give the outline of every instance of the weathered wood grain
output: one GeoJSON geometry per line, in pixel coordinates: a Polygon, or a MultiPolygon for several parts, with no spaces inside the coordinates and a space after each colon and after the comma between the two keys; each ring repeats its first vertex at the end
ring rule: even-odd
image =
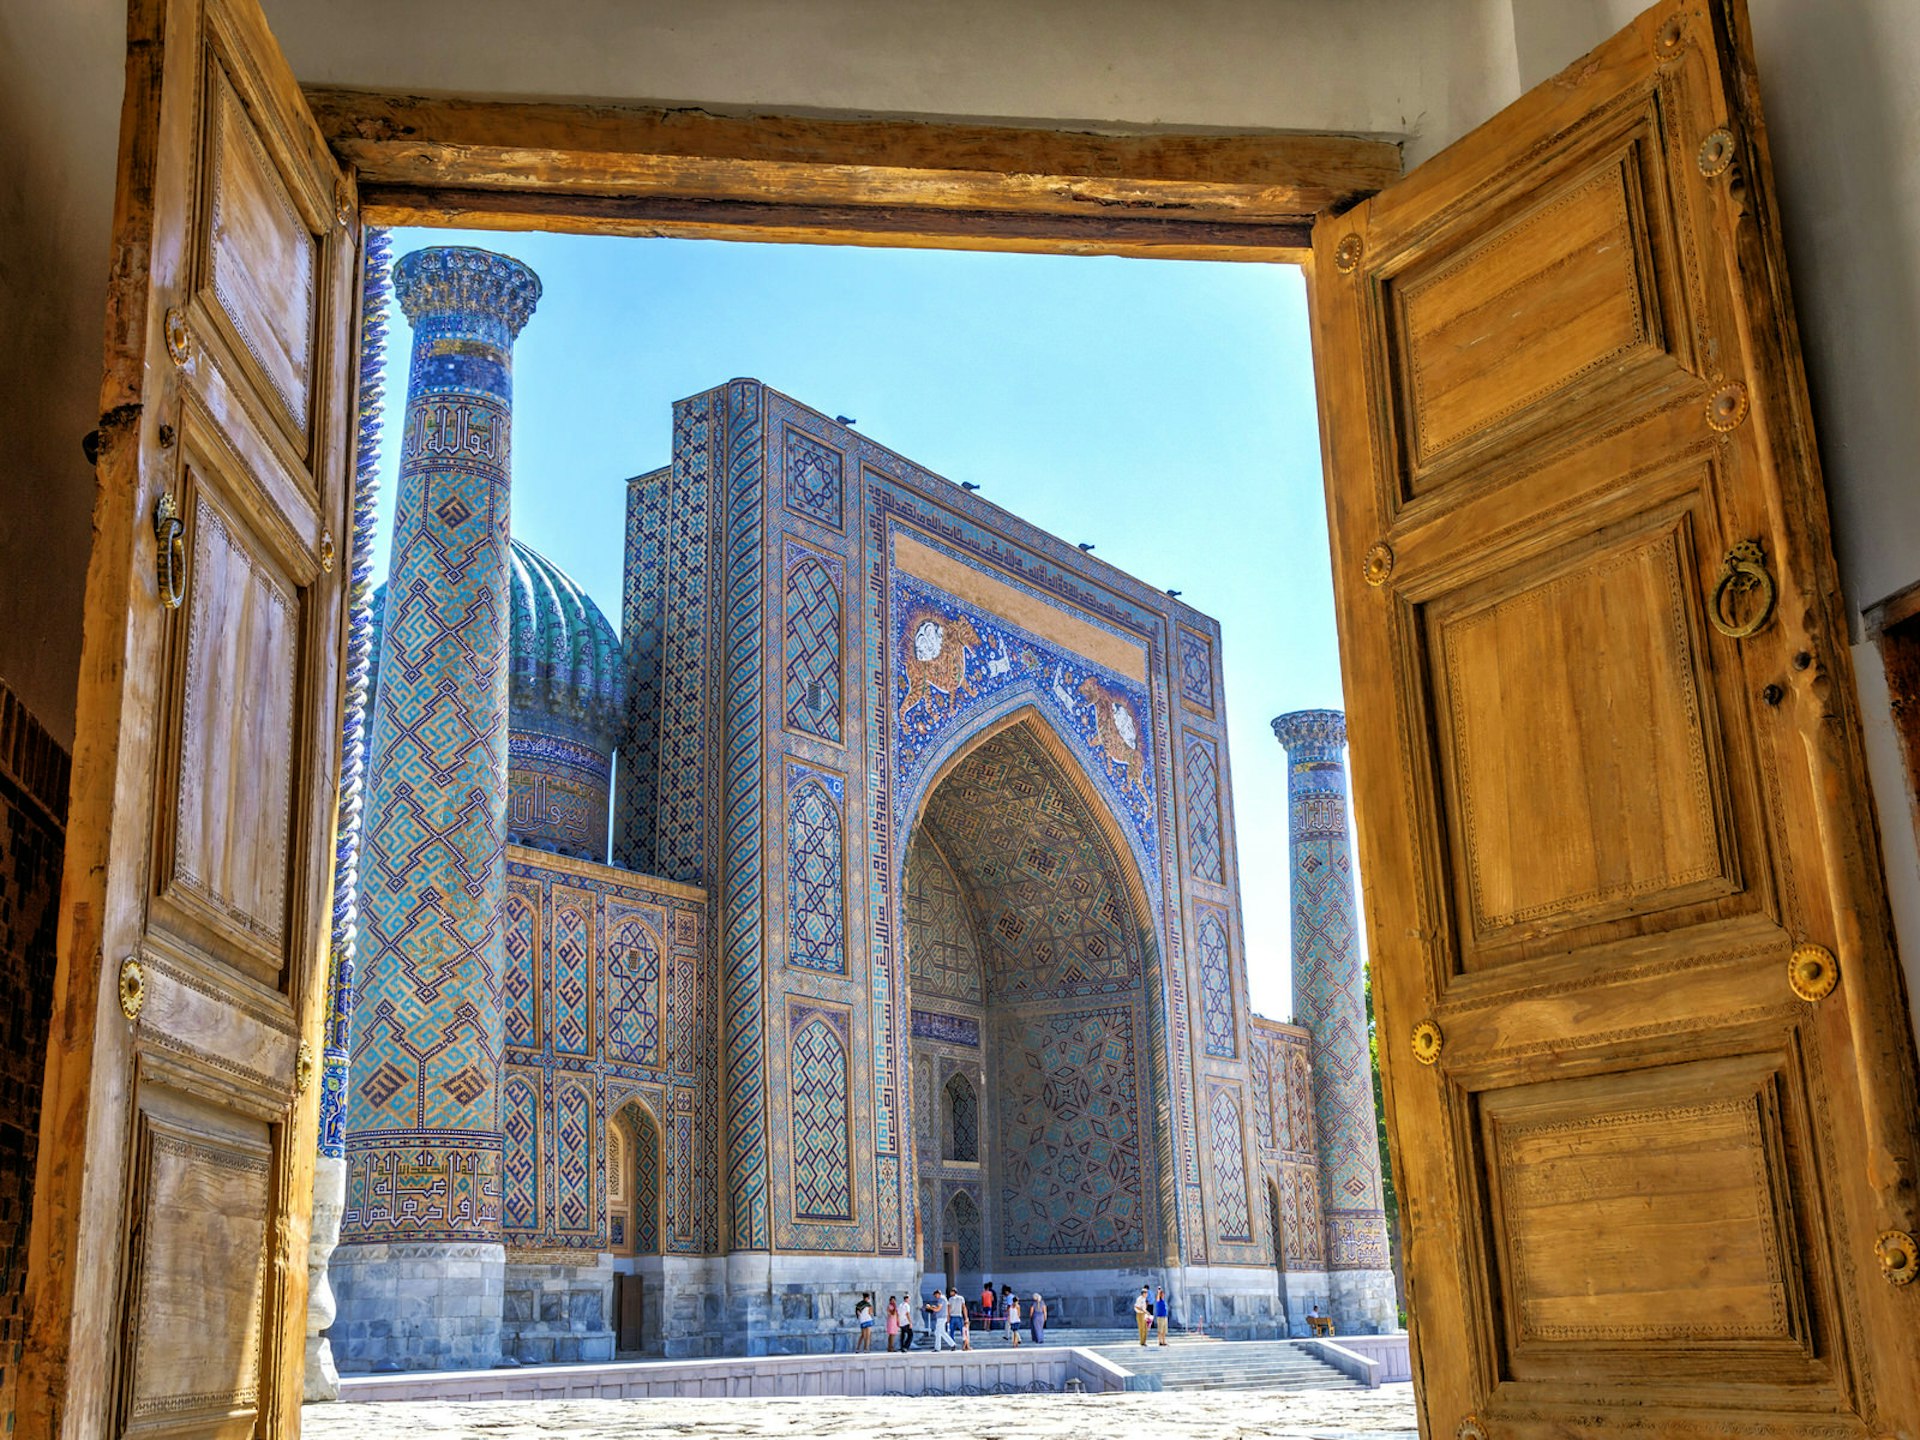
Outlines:
{"type": "Polygon", "coordinates": [[[322,538],[346,536],[357,228],[352,199],[253,0],[134,0],[109,293],[94,548],[89,566],[69,839],[27,1280],[29,1317],[21,1364],[21,1434],[79,1439],[115,1434],[274,1436],[297,1434],[305,1328],[307,1235],[320,1087],[296,1088],[299,1047],[321,1048],[344,571],[320,563],[322,538]],[[184,604],[168,610],[158,594],[153,514],[169,493],[186,525],[184,604]],[[146,1005],[123,1016],[119,982],[129,960],[149,976],[146,1005]]]}
{"type": "Polygon", "coordinates": [[[1885,1283],[1872,1247],[1881,1228],[1913,1229],[1914,1082],[1809,412],[1787,294],[1743,4],[1672,0],[1380,194],[1316,225],[1311,287],[1341,641],[1383,1070],[1409,1265],[1424,1434],[1453,1435],[1469,1420],[1515,1440],[1646,1431],[1708,1436],[1883,1435],[1920,1426],[1920,1287],[1885,1283]],[[1779,595],[1773,618],[1747,638],[1717,628],[1712,597],[1734,543],[1758,539],[1779,595]],[[1787,954],[1809,940],[1840,955],[1840,989],[1811,1003],[1788,987],[1787,954]],[[1426,1018],[1445,1035],[1438,1066],[1416,1064],[1407,1037],[1426,1018]]]}
{"type": "Polygon", "coordinates": [[[370,216],[384,224],[414,220],[623,233],[1111,253],[1186,252],[1211,258],[1297,258],[1314,214],[1345,207],[1399,174],[1398,145],[1379,139],[1311,134],[1106,133],[913,120],[719,113],[701,109],[488,102],[312,87],[307,96],[337,155],[357,169],[370,216]]]}

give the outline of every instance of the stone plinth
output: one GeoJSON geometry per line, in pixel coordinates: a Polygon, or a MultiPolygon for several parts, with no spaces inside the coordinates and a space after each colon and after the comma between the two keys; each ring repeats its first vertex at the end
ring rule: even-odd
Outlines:
{"type": "Polygon", "coordinates": [[[339,1300],[339,1314],[329,1334],[336,1361],[347,1372],[491,1368],[501,1360],[501,1318],[505,1285],[505,1250],[498,1244],[401,1243],[344,1245],[335,1252],[328,1272],[339,1300]]]}

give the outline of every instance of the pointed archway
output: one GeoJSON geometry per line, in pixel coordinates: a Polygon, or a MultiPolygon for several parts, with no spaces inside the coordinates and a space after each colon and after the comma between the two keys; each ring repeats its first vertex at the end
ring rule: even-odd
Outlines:
{"type": "Polygon", "coordinates": [[[1104,796],[1042,714],[1029,707],[985,725],[934,774],[908,837],[903,906],[914,1049],[915,1105],[920,1191],[940,1205],[929,1257],[942,1256],[951,1243],[952,1200],[963,1184],[980,1198],[979,1272],[961,1265],[963,1286],[983,1275],[1010,1281],[1024,1273],[1073,1276],[1097,1304],[1138,1282],[1128,1271],[1163,1262],[1170,1205],[1159,1155],[1159,1096],[1165,1094],[1156,933],[1134,854],[1104,796]]]}

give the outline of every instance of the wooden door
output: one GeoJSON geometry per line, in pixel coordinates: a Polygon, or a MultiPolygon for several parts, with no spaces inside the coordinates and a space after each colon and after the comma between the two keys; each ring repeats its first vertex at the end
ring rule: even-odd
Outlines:
{"type": "Polygon", "coordinates": [[[247,1436],[296,1432],[305,1325],[307,1236],[319,1095],[314,1079],[326,970],[324,944],[341,684],[339,672],[357,227],[354,191],[332,161],[253,0],[133,0],[110,286],[105,379],[65,884],[29,1264],[29,1324],[21,1383],[25,1434],[247,1436]]]}
{"type": "Polygon", "coordinates": [[[623,1274],[615,1275],[615,1295],[617,1347],[622,1352],[637,1352],[645,1345],[644,1280],[639,1274],[623,1274]]]}
{"type": "Polygon", "coordinates": [[[1853,687],[1743,7],[1735,0],[1677,0],[1661,7],[1370,201],[1316,225],[1312,285],[1357,816],[1425,1436],[1868,1436],[1920,1434],[1920,1286],[1913,1279],[1913,1063],[1863,768],[1853,687]]]}

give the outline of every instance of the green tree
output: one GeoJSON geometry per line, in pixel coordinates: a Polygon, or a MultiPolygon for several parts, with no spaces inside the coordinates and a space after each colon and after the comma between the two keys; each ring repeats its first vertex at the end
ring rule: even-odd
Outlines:
{"type": "Polygon", "coordinates": [[[1399,1235],[1397,1201],[1390,1158],[1378,1053],[1378,1046],[1372,989],[1371,966],[1365,971],[1364,990],[1373,1101],[1376,1117],[1376,1127],[1382,1185],[1383,1205],[1390,1235],[1399,1235]]]}

